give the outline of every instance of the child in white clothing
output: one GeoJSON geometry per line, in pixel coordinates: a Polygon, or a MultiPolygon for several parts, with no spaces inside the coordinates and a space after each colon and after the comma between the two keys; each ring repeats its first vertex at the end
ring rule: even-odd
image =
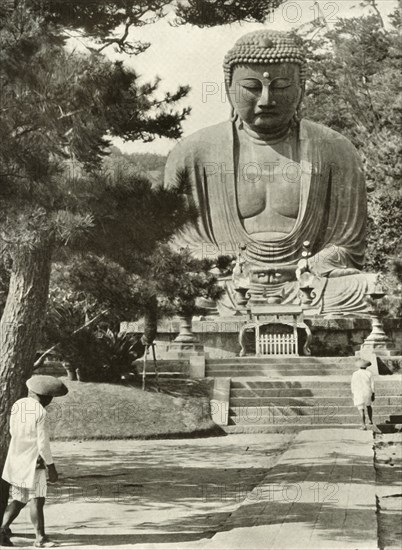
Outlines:
{"type": "Polygon", "coordinates": [[[366,424],[365,411],[366,407],[369,420],[369,424],[372,425],[373,423],[372,417],[373,413],[372,408],[372,401],[373,403],[375,398],[374,387],[374,381],[372,373],[366,369],[371,365],[371,363],[362,359],[358,359],[355,364],[360,368],[353,373],[351,381],[351,389],[353,396],[354,404],[360,412],[362,424],[361,429],[366,430],[366,424]]]}

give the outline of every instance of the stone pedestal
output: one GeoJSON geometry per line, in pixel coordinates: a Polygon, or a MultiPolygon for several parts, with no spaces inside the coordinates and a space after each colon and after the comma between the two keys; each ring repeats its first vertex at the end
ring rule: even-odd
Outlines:
{"type": "Polygon", "coordinates": [[[387,336],[384,330],[381,320],[378,315],[372,315],[372,330],[368,337],[367,337],[356,354],[364,359],[369,354],[373,354],[380,357],[383,356],[394,356],[401,355],[401,350],[397,349],[392,339],[387,336]]]}
{"type": "Polygon", "coordinates": [[[175,340],[168,345],[166,357],[168,359],[187,359],[194,356],[204,356],[204,345],[200,343],[198,339],[192,331],[192,316],[180,316],[179,334],[175,339],[175,340]]]}

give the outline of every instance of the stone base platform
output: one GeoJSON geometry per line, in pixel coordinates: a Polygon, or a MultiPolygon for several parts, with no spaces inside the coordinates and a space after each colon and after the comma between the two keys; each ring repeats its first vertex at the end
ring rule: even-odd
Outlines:
{"type": "MultiPolygon", "coordinates": [[[[371,329],[371,319],[367,317],[317,317],[305,317],[305,321],[312,331],[311,355],[320,357],[337,356],[353,356],[370,333],[371,329]]],[[[212,359],[237,357],[241,348],[238,339],[240,329],[247,319],[242,315],[229,317],[193,318],[192,329],[198,340],[204,347],[205,355],[212,359]]],[[[158,324],[158,333],[156,341],[157,358],[162,359],[169,359],[168,347],[179,334],[179,319],[174,318],[170,320],[164,320],[158,324]]],[[[385,319],[383,323],[386,333],[394,342],[396,348],[402,349],[402,319],[385,319]]],[[[134,333],[143,333],[143,327],[142,322],[123,322],[120,330],[134,333]]],[[[304,335],[302,330],[299,336],[301,346],[300,353],[301,355],[304,335]]],[[[252,352],[252,337],[250,333],[250,343],[252,352]]]]}

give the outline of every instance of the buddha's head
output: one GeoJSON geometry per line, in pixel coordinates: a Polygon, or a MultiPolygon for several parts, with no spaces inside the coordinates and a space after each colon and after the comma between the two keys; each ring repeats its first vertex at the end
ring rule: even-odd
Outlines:
{"type": "Polygon", "coordinates": [[[274,31],[262,30],[246,34],[238,40],[225,57],[224,64],[226,92],[235,114],[254,131],[265,134],[276,133],[282,129],[286,129],[294,118],[303,96],[305,75],[305,59],[302,51],[289,34],[274,31]]]}

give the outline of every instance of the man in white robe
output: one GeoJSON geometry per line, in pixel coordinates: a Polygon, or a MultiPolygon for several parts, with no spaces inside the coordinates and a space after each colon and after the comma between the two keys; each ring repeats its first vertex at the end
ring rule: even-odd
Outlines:
{"type": "Polygon", "coordinates": [[[11,440],[2,476],[5,481],[10,484],[12,500],[5,513],[0,533],[0,546],[12,546],[10,526],[29,501],[30,503],[31,518],[36,534],[35,547],[52,547],[57,545],[45,535],[44,514],[44,507],[47,488],[46,468],[48,472],[50,482],[57,482],[58,476],[51,452],[46,420],[46,408],[54,397],[65,395],[68,391],[67,387],[58,379],[51,376],[36,375],[27,381],[28,397],[18,400],[13,406],[10,419],[10,428],[11,440]]]}
{"type": "Polygon", "coordinates": [[[351,389],[353,396],[354,404],[360,412],[362,424],[361,429],[366,430],[365,408],[367,408],[367,411],[370,425],[373,425],[372,416],[372,403],[375,399],[374,386],[374,381],[372,373],[366,369],[372,364],[364,360],[360,359],[355,363],[359,368],[353,373],[351,381],[351,389]]]}

